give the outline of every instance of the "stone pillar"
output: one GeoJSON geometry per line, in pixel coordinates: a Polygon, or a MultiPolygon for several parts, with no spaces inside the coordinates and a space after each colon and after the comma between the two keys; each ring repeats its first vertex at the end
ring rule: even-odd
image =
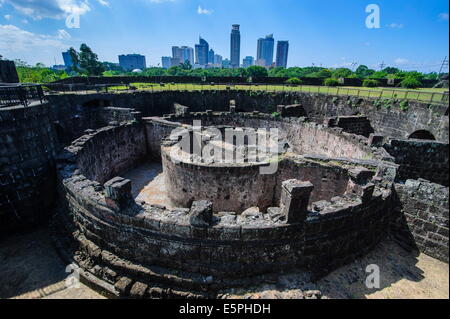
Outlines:
{"type": "Polygon", "coordinates": [[[126,208],[133,200],[131,192],[131,181],[127,179],[120,177],[115,177],[109,181],[104,184],[106,194],[105,198],[107,206],[115,210],[120,210],[126,208]]]}
{"type": "Polygon", "coordinates": [[[311,194],[314,188],[313,184],[309,182],[303,182],[298,180],[293,179],[282,182],[281,199],[281,213],[285,216],[285,220],[289,223],[300,223],[306,221],[307,209],[311,194]]]}
{"type": "Polygon", "coordinates": [[[235,114],[236,112],[236,101],[234,100],[230,100],[230,104],[229,109],[230,113],[235,114]]]}
{"type": "Polygon", "coordinates": [[[204,228],[208,228],[212,224],[213,214],[213,204],[209,201],[203,200],[201,201],[196,201],[192,204],[189,215],[189,220],[191,225],[195,227],[204,228]]]}
{"type": "Polygon", "coordinates": [[[361,197],[362,201],[368,201],[372,196],[374,191],[375,185],[370,183],[375,173],[366,168],[362,167],[357,167],[349,170],[348,173],[350,178],[347,187],[346,194],[354,194],[361,197]]]}
{"type": "Polygon", "coordinates": [[[285,105],[278,105],[277,107],[277,111],[281,117],[284,117],[285,115],[285,105]]]}

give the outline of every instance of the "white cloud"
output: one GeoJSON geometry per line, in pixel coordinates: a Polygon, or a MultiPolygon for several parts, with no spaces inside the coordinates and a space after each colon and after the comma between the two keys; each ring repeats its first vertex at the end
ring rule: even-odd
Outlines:
{"type": "Polygon", "coordinates": [[[213,10],[202,8],[199,4],[197,11],[198,14],[201,15],[210,15],[214,12],[213,10]]]}
{"type": "Polygon", "coordinates": [[[394,61],[396,65],[404,65],[409,63],[409,60],[404,58],[398,58],[394,61]]]}
{"type": "Polygon", "coordinates": [[[20,13],[30,17],[35,20],[39,20],[44,18],[63,19],[69,14],[74,13],[82,15],[90,11],[91,9],[87,0],[14,0],[3,0],[4,3],[9,3],[20,13]]]}
{"type": "Polygon", "coordinates": [[[450,20],[449,19],[449,13],[440,13],[439,15],[439,19],[446,21],[450,20]]]}
{"type": "Polygon", "coordinates": [[[28,53],[33,51],[31,50],[40,50],[50,48],[55,48],[62,49],[68,46],[63,43],[64,38],[61,37],[62,33],[58,32],[55,36],[38,34],[27,31],[13,25],[0,25],[0,51],[15,57],[19,53],[28,53]]]}
{"type": "Polygon", "coordinates": [[[13,17],[11,15],[7,14],[5,16],[4,14],[4,18],[7,20],[9,20],[13,17]]]}
{"type": "Polygon", "coordinates": [[[103,6],[110,7],[110,3],[108,1],[102,0],[97,0],[98,3],[103,6]]]}
{"type": "Polygon", "coordinates": [[[404,26],[405,25],[396,23],[392,23],[387,25],[389,28],[393,28],[400,29],[404,27],[404,26]]]}

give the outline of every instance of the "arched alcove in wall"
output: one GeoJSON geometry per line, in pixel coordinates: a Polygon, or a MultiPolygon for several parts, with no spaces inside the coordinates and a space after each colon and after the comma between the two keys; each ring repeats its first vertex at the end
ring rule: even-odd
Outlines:
{"type": "Polygon", "coordinates": [[[415,139],[430,140],[436,140],[433,134],[430,132],[426,130],[419,130],[414,132],[407,138],[411,139],[415,139]]]}

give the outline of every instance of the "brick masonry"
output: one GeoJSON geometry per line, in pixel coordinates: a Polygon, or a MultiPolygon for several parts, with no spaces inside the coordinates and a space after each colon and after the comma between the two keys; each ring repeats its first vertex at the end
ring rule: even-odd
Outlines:
{"type": "Polygon", "coordinates": [[[398,202],[393,220],[393,236],[402,243],[418,249],[425,253],[448,263],[449,259],[449,197],[449,189],[443,186],[419,179],[420,180],[407,180],[405,184],[395,184],[395,188],[398,202]]]}

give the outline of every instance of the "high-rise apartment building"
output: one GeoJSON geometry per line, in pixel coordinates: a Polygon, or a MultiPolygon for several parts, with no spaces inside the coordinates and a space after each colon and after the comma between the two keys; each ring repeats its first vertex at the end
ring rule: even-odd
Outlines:
{"type": "Polygon", "coordinates": [[[261,61],[264,60],[264,66],[268,67],[272,66],[273,62],[274,54],[274,41],[273,34],[270,34],[263,38],[258,39],[257,48],[257,61],[261,61]]]}
{"type": "Polygon", "coordinates": [[[254,65],[254,58],[252,56],[248,56],[243,59],[243,67],[246,68],[247,68],[254,65]]]}
{"type": "Polygon", "coordinates": [[[199,42],[200,43],[195,45],[195,52],[196,64],[203,66],[205,66],[208,64],[209,46],[208,42],[200,37],[199,42]]]}
{"type": "Polygon", "coordinates": [[[141,69],[141,70],[146,68],[146,60],[145,56],[138,54],[130,54],[126,55],[120,55],[119,58],[119,65],[124,69],[128,71],[131,71],[137,69],[141,69]]]}
{"type": "Polygon", "coordinates": [[[180,46],[182,47],[177,46],[173,46],[172,49],[172,58],[177,59],[179,59],[176,61],[181,61],[181,63],[185,63],[187,60],[192,65],[195,63],[194,58],[194,49],[190,47],[186,46],[180,46]]]}
{"type": "Polygon", "coordinates": [[[223,57],[221,55],[217,54],[215,54],[214,59],[214,65],[217,67],[222,67],[223,57]]]}
{"type": "Polygon", "coordinates": [[[162,57],[162,67],[166,69],[169,69],[171,66],[171,59],[173,58],[165,56],[167,57],[162,57]]]}
{"type": "Polygon", "coordinates": [[[240,25],[236,24],[235,23],[232,27],[231,36],[230,57],[231,61],[230,64],[232,68],[238,68],[240,64],[240,48],[241,40],[240,29],[240,25]]]}
{"type": "Polygon", "coordinates": [[[210,49],[208,53],[208,63],[212,65],[213,63],[214,65],[214,61],[215,51],[213,49],[210,49]]]}
{"type": "Polygon", "coordinates": [[[224,59],[222,62],[222,67],[225,68],[230,68],[230,60],[228,59],[224,59]]]}
{"type": "Polygon", "coordinates": [[[286,68],[287,66],[288,59],[289,43],[288,41],[278,41],[277,43],[277,47],[276,66],[278,67],[282,67],[286,68]]]}

